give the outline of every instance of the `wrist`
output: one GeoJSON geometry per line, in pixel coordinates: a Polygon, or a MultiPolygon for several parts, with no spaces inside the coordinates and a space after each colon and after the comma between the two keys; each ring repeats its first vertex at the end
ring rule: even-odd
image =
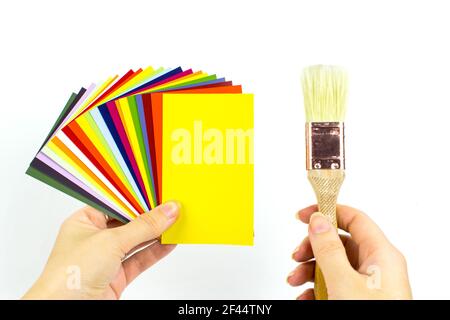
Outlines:
{"type": "Polygon", "coordinates": [[[30,300],[56,300],[75,299],[79,299],[81,295],[81,288],[71,286],[66,276],[63,273],[62,275],[58,272],[52,272],[52,276],[47,276],[45,270],[43,273],[37,280],[33,285],[24,295],[21,299],[30,300]]]}

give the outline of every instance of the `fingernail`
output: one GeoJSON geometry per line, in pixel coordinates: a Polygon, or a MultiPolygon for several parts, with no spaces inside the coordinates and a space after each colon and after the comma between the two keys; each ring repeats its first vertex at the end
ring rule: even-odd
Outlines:
{"type": "Polygon", "coordinates": [[[322,214],[320,212],[316,212],[311,216],[310,221],[310,228],[312,233],[315,234],[319,234],[327,232],[331,229],[331,225],[327,218],[322,214]]]}
{"type": "Polygon", "coordinates": [[[289,280],[295,273],[295,271],[293,271],[289,273],[286,279],[287,282],[289,282],[289,280]]]}
{"type": "Polygon", "coordinates": [[[161,205],[160,208],[165,215],[170,219],[174,218],[178,215],[179,207],[177,203],[173,201],[169,201],[161,205]]]}
{"type": "Polygon", "coordinates": [[[303,293],[297,297],[296,300],[304,300],[305,294],[303,293]]]}
{"type": "Polygon", "coordinates": [[[299,211],[295,214],[295,218],[299,220],[300,220],[300,211],[299,211]]]}
{"type": "Polygon", "coordinates": [[[295,259],[296,252],[297,253],[298,253],[300,249],[300,246],[297,246],[293,252],[292,254],[292,258],[295,259]]]}

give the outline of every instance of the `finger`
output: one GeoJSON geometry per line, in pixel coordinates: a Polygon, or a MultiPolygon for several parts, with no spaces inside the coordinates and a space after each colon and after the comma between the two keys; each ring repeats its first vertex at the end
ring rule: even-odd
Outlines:
{"type": "Polygon", "coordinates": [[[350,233],[355,243],[359,244],[363,243],[375,246],[377,245],[384,244],[388,241],[384,234],[378,226],[365,214],[361,211],[357,209],[348,206],[342,205],[337,205],[337,220],[339,228],[346,231],[350,233]]]}
{"type": "Polygon", "coordinates": [[[141,215],[134,220],[123,226],[111,229],[110,230],[114,235],[118,245],[122,251],[124,255],[132,249],[140,244],[158,237],[174,223],[178,217],[179,211],[178,205],[174,202],[168,202],[159,206],[147,213],[141,215]]]}
{"type": "Polygon", "coordinates": [[[298,262],[304,262],[309,260],[313,258],[314,257],[310,241],[309,242],[309,237],[305,237],[307,238],[304,238],[300,245],[295,249],[292,255],[292,259],[298,262]]]}
{"type": "Polygon", "coordinates": [[[310,289],[305,290],[301,295],[297,297],[297,300],[315,300],[314,291],[312,288],[308,288],[310,289]]]}
{"type": "Polygon", "coordinates": [[[314,280],[314,275],[315,261],[311,261],[300,264],[294,271],[293,271],[288,275],[287,280],[288,284],[292,286],[299,286],[307,282],[310,282],[314,280]]]}
{"type": "Polygon", "coordinates": [[[164,245],[159,242],[155,242],[155,243],[144,249],[136,253],[132,256],[123,262],[123,266],[127,281],[127,285],[128,284],[143,272],[160,260],[170,253],[177,245],[164,245]]]}
{"type": "Polygon", "coordinates": [[[315,258],[321,269],[325,279],[327,286],[339,285],[339,282],[345,281],[349,276],[354,275],[356,271],[351,266],[346,254],[343,244],[340,239],[336,230],[329,220],[325,216],[318,212],[312,215],[310,219],[309,230],[309,237],[315,258]]]}
{"type": "Polygon", "coordinates": [[[105,214],[89,206],[86,206],[81,209],[77,211],[69,217],[67,218],[66,222],[72,222],[76,221],[83,224],[93,225],[99,229],[105,229],[107,221],[105,214]]]}
{"type": "MultiPolygon", "coordinates": [[[[384,244],[388,241],[381,229],[365,214],[360,210],[344,205],[337,205],[336,212],[338,228],[350,233],[353,239],[357,244],[364,243],[373,246],[384,244]]],[[[310,217],[316,210],[318,205],[313,205],[299,211],[297,214],[298,219],[305,223],[309,223],[310,217]]]]}
{"type": "Polygon", "coordinates": [[[124,258],[122,258],[122,261],[124,261],[127,259],[128,259],[136,253],[140,251],[144,248],[148,247],[160,241],[160,239],[158,238],[152,240],[144,242],[133,248],[128,252],[124,258]]]}
{"type": "Polygon", "coordinates": [[[316,203],[315,205],[312,205],[298,211],[296,215],[297,219],[301,220],[304,223],[308,224],[309,222],[310,217],[313,213],[318,211],[318,207],[316,203]]]}
{"type": "Polygon", "coordinates": [[[109,218],[109,220],[107,222],[107,228],[115,228],[121,226],[125,225],[124,224],[124,223],[118,220],[109,218]]]}
{"type": "MultiPolygon", "coordinates": [[[[304,262],[312,259],[314,256],[309,237],[306,237],[302,242],[294,251],[291,258],[297,262],[304,262]]],[[[340,235],[339,236],[344,246],[344,248],[350,239],[351,238],[347,235],[342,235],[344,234],[340,235]]]]}

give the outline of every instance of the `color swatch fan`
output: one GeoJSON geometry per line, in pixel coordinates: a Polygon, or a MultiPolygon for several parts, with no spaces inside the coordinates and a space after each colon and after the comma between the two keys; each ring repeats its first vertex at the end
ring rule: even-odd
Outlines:
{"type": "Polygon", "coordinates": [[[97,85],[91,85],[71,95],[63,110],[28,169],[27,174],[125,223],[165,201],[176,200],[183,204],[178,222],[162,235],[161,243],[207,243],[253,245],[253,94],[242,94],[242,88],[214,75],[179,68],[169,69],[147,67],[136,71],[131,70],[121,77],[115,76],[97,85]]]}

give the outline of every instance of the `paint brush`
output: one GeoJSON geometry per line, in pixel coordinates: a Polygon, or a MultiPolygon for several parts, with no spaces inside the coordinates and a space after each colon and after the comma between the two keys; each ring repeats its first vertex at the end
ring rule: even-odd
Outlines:
{"type": "MultiPolygon", "coordinates": [[[[336,228],[336,204],[339,191],[345,176],[344,121],[346,109],[347,87],[347,73],[342,69],[336,66],[317,65],[304,68],[302,82],[306,120],[305,130],[306,134],[306,166],[308,178],[316,195],[319,211],[329,219],[336,228]]],[[[327,299],[327,291],[322,272],[316,262],[314,294],[316,299],[321,300],[327,299]]]]}

